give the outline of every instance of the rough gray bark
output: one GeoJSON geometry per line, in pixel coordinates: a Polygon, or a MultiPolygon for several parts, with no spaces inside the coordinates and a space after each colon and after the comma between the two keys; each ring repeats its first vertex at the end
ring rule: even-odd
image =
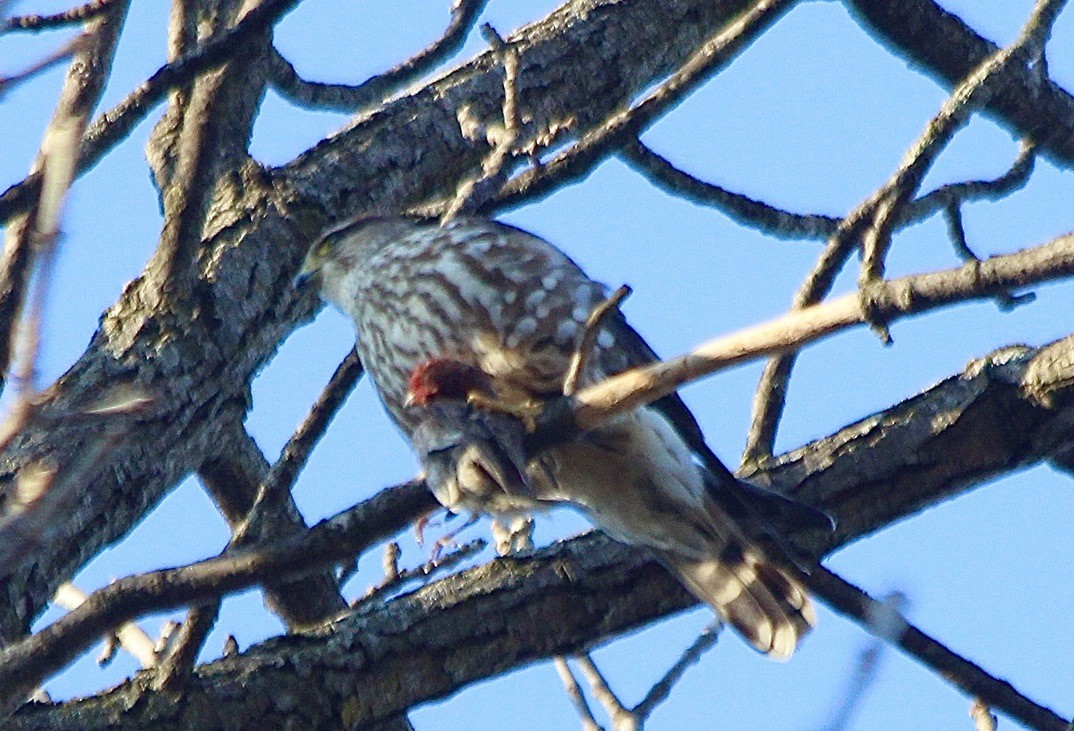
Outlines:
{"type": "MultiPolygon", "coordinates": [[[[186,688],[166,693],[146,692],[148,676],[135,679],[106,694],[81,701],[25,708],[9,721],[12,729],[138,727],[182,728],[193,719],[208,728],[244,728],[264,717],[275,724],[362,725],[391,717],[419,703],[450,695],[469,684],[553,655],[578,651],[697,603],[656,561],[596,534],[588,534],[521,558],[502,559],[445,579],[392,602],[366,607],[327,628],[267,641],[239,655],[202,666],[186,688]]],[[[835,539],[821,545],[813,535],[796,536],[796,542],[810,550],[829,551],[1010,470],[1035,464],[1068,447],[1074,414],[1074,339],[1074,335],[1040,349],[1010,348],[990,354],[917,396],[779,458],[750,478],[782,488],[798,487],[796,493],[828,508],[840,521],[835,539]]],[[[396,513],[394,529],[402,529],[424,506],[415,505],[414,514],[396,513]]]]}

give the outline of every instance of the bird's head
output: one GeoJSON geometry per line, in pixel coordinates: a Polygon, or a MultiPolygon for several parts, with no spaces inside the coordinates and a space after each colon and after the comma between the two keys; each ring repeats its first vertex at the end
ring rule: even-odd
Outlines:
{"type": "Polygon", "coordinates": [[[474,366],[449,358],[434,358],[419,364],[412,373],[410,378],[405,402],[406,406],[427,406],[436,399],[445,399],[465,401],[474,393],[490,394],[492,390],[488,375],[474,366]]]}
{"type": "Polygon", "coordinates": [[[299,272],[294,279],[294,286],[302,287],[312,283],[316,284],[325,298],[338,304],[343,298],[343,283],[350,275],[367,273],[369,269],[365,265],[369,258],[385,245],[401,238],[416,225],[413,219],[397,216],[367,216],[346,221],[325,230],[309,249],[299,272]]]}

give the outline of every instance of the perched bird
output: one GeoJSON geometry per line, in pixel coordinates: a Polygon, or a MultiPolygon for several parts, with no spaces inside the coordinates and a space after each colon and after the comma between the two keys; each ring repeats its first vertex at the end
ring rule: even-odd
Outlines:
{"type": "MultiPolygon", "coordinates": [[[[512,437],[489,412],[478,416],[455,391],[415,394],[411,384],[417,368],[437,359],[471,368],[469,377],[498,397],[505,393],[538,402],[560,395],[568,366],[590,312],[606,299],[605,290],[556,247],[522,230],[487,220],[460,218],[441,226],[437,222],[400,217],[373,217],[350,222],[327,232],[309,251],[301,277],[318,279],[322,296],[354,320],[359,355],[386,409],[428,463],[431,454],[442,471],[431,486],[445,505],[511,513],[562,501],[580,509],[615,540],[649,549],[689,590],[712,607],[760,651],[785,660],[815,621],[810,601],[787,560],[784,568],[769,560],[757,539],[779,536],[766,522],[785,528],[830,526],[826,515],[786,498],[739,482],[707,447],[696,421],[675,393],[620,417],[570,442],[554,445],[521,464],[512,437]],[[407,408],[420,396],[426,408],[407,408]]],[[[657,358],[618,311],[605,319],[581,377],[582,386],[657,358]]]]}

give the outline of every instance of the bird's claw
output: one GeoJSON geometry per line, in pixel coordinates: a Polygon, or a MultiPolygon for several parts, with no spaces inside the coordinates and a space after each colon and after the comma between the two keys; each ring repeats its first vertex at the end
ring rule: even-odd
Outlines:
{"type": "Polygon", "coordinates": [[[538,419],[543,411],[543,406],[538,402],[530,400],[519,402],[510,402],[481,392],[471,391],[467,396],[467,405],[489,412],[504,414],[518,419],[523,425],[527,433],[532,433],[536,431],[538,419]]]}

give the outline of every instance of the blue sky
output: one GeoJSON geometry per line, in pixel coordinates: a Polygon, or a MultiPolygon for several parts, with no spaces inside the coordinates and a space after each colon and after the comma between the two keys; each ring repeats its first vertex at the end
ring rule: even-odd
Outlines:
{"type": "MultiPolygon", "coordinates": [[[[837,2],[803,2],[726,70],[657,124],[644,138],[653,148],[692,173],[791,210],[843,215],[885,180],[946,97],[946,91],[866,36],[837,2]]],[[[1074,712],[1068,628],[1074,624],[1074,589],[1069,581],[1074,500],[1068,477],[1042,467],[1013,475],[913,517],[838,552],[827,564],[873,592],[903,591],[914,623],[1061,714],[1074,712]]],[[[596,279],[635,288],[625,313],[660,353],[668,355],[783,312],[820,247],[816,242],[774,240],[739,227],[715,211],[666,196],[614,159],[577,185],[503,217],[560,245],[596,279]]],[[[810,348],[799,361],[777,447],[790,449],[911,396],[1000,345],[1042,344],[1072,332],[1074,283],[1041,287],[1036,303],[1005,314],[989,303],[962,306],[895,324],[890,348],[863,329],[810,348]]],[[[41,381],[52,381],[81,354],[103,311],[142,268],[159,236],[160,218],[143,153],[150,120],[76,185],[66,216],[63,249],[47,323],[41,381]]],[[[868,637],[844,620],[822,609],[818,628],[790,664],[769,663],[728,633],[683,679],[648,728],[821,729],[868,637]]],[[[421,0],[335,2],[307,0],[278,27],[278,45],[304,76],[355,83],[409,56],[442,32],[448,4],[421,0]]],[[[296,487],[296,499],[310,523],[414,474],[415,462],[363,382],[338,417],[296,487]]],[[[353,341],[350,324],[327,309],[312,324],[293,334],[256,382],[249,429],[272,460],[353,341]]],[[[120,576],[215,555],[227,541],[227,529],[197,484],[188,480],[123,542],[96,559],[75,580],[90,591],[120,576]]],[[[543,663],[474,687],[411,714],[417,729],[575,728],[579,724],[550,665],[543,663]]],[[[981,255],[1018,250],[1074,229],[1074,176],[1040,160],[1029,186],[999,203],[969,205],[965,212],[969,241],[981,255]]],[[[969,700],[912,660],[890,651],[850,728],[970,729],[969,700]]],[[[627,704],[636,703],[712,617],[699,609],[603,646],[594,657],[627,704]]],[[[744,443],[758,363],[694,383],[684,392],[719,455],[735,465],[744,443]]],[[[31,162],[63,75],[56,71],[7,95],[0,104],[0,129],[8,130],[0,163],[0,185],[20,180],[31,162]]],[[[255,131],[253,153],[267,165],[280,164],[346,123],[346,115],[296,111],[270,92],[255,131]]],[[[1007,131],[976,117],[939,159],[924,186],[1001,174],[1018,150],[1007,131]]],[[[167,7],[135,2],[105,104],[114,104],[163,61],[167,7]]],[[[890,261],[891,276],[951,266],[956,262],[941,220],[933,218],[898,235],[890,261]]],[[[1011,41],[1033,5],[1029,0],[945,0],[942,4],[999,44],[1011,41]]],[[[243,648],[280,630],[255,592],[229,599],[204,657],[218,655],[226,634],[235,634],[243,648]]],[[[57,698],[86,693],[117,682],[133,670],[133,661],[124,656],[102,672],[86,657],[48,685],[57,698]]],[[[1051,78],[1074,90],[1074,10],[1059,20],[1049,51],[1051,78]]],[[[504,35],[549,11],[556,3],[491,0],[484,16],[504,35]]],[[[62,34],[0,38],[0,73],[10,73],[35,54],[58,43],[62,34]]],[[[538,538],[547,541],[585,529],[585,522],[565,510],[539,521],[538,538]]],[[[372,555],[347,589],[353,597],[376,578],[380,556],[372,555]]],[[[426,553],[405,537],[404,562],[419,563],[426,553]]],[[[838,292],[852,290],[857,273],[851,268],[839,279],[838,292]]],[[[484,48],[476,34],[453,64],[484,48]]],[[[59,4],[22,2],[16,12],[47,10],[59,4]]],[[[142,623],[152,634],[160,617],[142,623]]]]}

